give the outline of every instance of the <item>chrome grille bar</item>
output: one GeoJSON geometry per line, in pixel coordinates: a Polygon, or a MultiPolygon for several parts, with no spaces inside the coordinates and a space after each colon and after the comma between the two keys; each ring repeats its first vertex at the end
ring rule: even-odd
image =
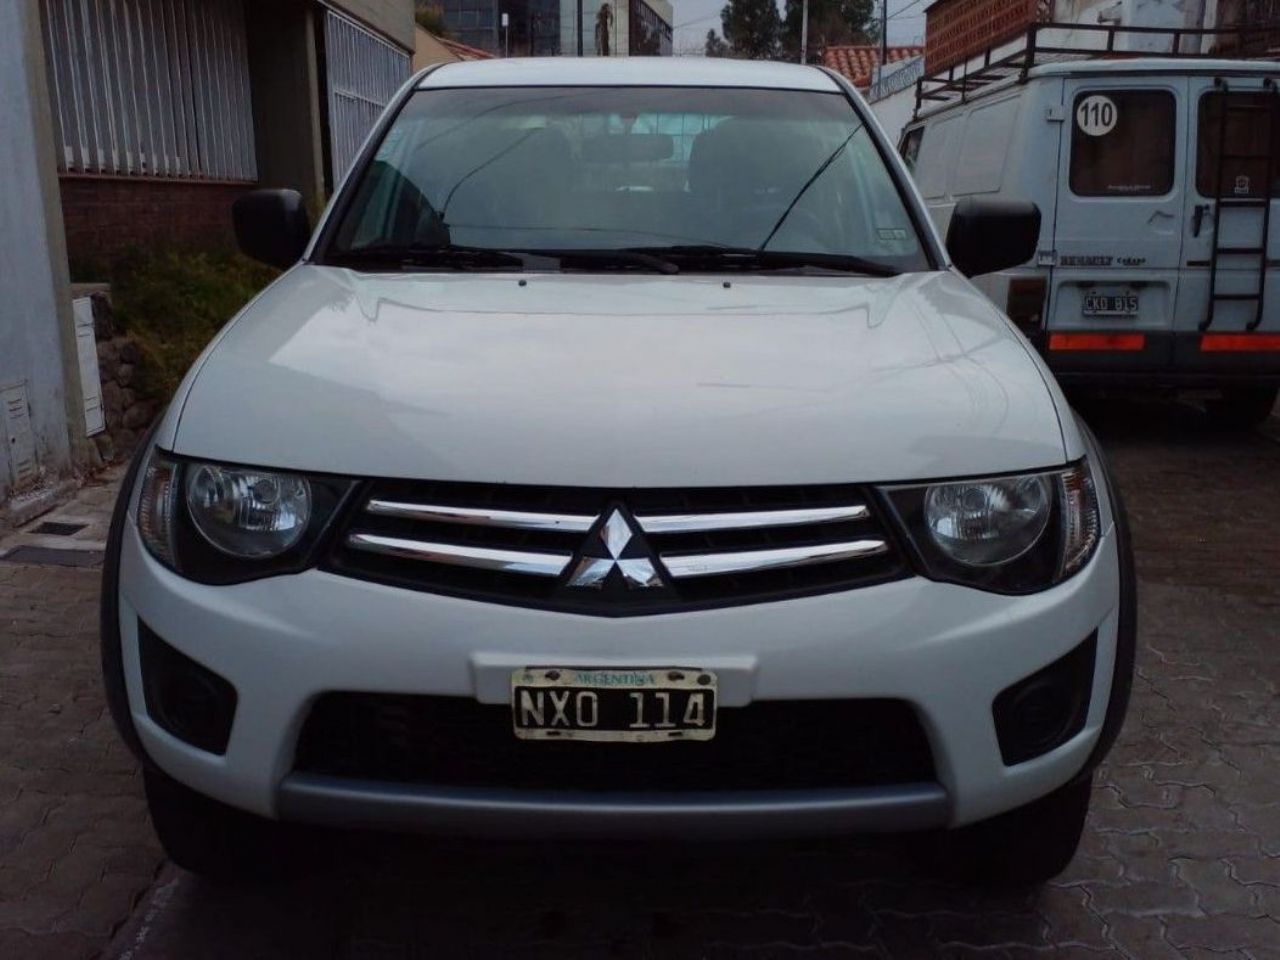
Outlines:
{"type": "Polygon", "coordinates": [[[429,542],[365,533],[352,533],[346,539],[347,546],[362,551],[407,559],[496,571],[551,577],[559,577],[573,557],[567,553],[526,552],[429,542]]]}
{"type": "Polygon", "coordinates": [[[379,499],[369,500],[364,510],[371,514],[419,521],[440,522],[530,530],[576,532],[587,533],[598,518],[593,515],[557,514],[412,503],[379,499]]]}
{"type": "Polygon", "coordinates": [[[884,540],[867,540],[789,548],[694,555],[662,555],[661,559],[671,576],[679,579],[792,568],[855,559],[861,559],[886,553],[889,548],[884,540]]]}
{"type": "Polygon", "coordinates": [[[812,525],[863,520],[869,517],[869,510],[865,505],[853,504],[844,506],[822,508],[695,514],[682,514],[637,516],[636,520],[646,533],[655,534],[691,533],[789,526],[812,525]]]}

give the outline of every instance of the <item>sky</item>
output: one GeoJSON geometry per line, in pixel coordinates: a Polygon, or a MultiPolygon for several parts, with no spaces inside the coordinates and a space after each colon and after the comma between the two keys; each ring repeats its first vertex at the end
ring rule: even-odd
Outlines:
{"type": "MultiPolygon", "coordinates": [[[[726,0],[672,0],[674,11],[674,49],[679,54],[691,48],[701,48],[708,29],[713,28],[720,32],[719,13],[726,0]]],[[[890,21],[889,26],[889,39],[891,44],[908,44],[922,41],[925,21],[923,12],[931,0],[888,0],[890,21]]],[[[778,0],[780,11],[784,5],[782,0],[778,0]]]]}

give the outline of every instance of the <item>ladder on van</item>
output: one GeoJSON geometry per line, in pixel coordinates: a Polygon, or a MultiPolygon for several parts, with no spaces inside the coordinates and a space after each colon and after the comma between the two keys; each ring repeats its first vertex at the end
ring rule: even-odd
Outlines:
{"type": "Polygon", "coordinates": [[[1277,173],[1277,160],[1275,148],[1275,124],[1280,102],[1273,99],[1280,93],[1271,77],[1264,81],[1264,90],[1272,95],[1273,102],[1232,103],[1231,91],[1225,78],[1217,77],[1214,86],[1220,92],[1222,107],[1219,120],[1217,160],[1214,198],[1214,233],[1210,256],[1210,275],[1208,312],[1198,329],[1207,331],[1214,321],[1217,305],[1223,302],[1254,302],[1257,311],[1245,329],[1253,331],[1262,323],[1264,313],[1272,196],[1277,173]],[[1251,293],[1223,293],[1218,290],[1220,256],[1245,257],[1257,256],[1259,265],[1257,286],[1251,293]],[[1223,222],[1229,210],[1262,209],[1260,247],[1223,245],[1223,222]],[[1261,198],[1227,195],[1226,170],[1228,161],[1266,161],[1266,175],[1261,198]],[[1255,119],[1265,115],[1265,153],[1226,153],[1229,120],[1234,117],[1255,119]]]}

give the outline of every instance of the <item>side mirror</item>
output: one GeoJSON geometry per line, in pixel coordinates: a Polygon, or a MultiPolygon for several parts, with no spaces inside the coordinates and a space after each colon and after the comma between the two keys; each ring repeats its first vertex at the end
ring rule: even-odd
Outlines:
{"type": "Polygon", "coordinates": [[[262,189],[250,192],[238,198],[233,204],[232,215],[235,235],[239,248],[247,255],[264,263],[286,270],[299,260],[310,239],[311,229],[308,216],[301,196],[297,191],[284,189],[262,189]]]}
{"type": "Polygon", "coordinates": [[[1040,232],[1041,215],[1037,206],[1029,201],[967,197],[957,203],[948,228],[946,246],[955,265],[967,278],[1022,265],[1036,256],[1040,232]]]}

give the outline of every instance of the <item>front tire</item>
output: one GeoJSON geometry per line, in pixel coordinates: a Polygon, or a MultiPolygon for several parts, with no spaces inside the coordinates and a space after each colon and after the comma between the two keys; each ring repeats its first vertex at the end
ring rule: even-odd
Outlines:
{"type": "Polygon", "coordinates": [[[292,847],[284,826],[225,805],[195,792],[156,769],[144,769],[145,793],[153,826],[166,854],[179,867],[206,878],[225,881],[262,878],[277,875],[292,862],[292,847]]]}
{"type": "Polygon", "coordinates": [[[1061,873],[1072,860],[1078,848],[1090,803],[1092,780],[1090,776],[1072,782],[1041,799],[988,820],[952,831],[946,838],[947,871],[967,881],[990,887],[1031,887],[1041,885],[1061,873]]]}
{"type": "Polygon", "coordinates": [[[1258,426],[1269,417],[1280,395],[1280,388],[1237,388],[1224,390],[1221,399],[1204,401],[1206,413],[1213,424],[1225,430],[1245,430],[1258,426]]]}

